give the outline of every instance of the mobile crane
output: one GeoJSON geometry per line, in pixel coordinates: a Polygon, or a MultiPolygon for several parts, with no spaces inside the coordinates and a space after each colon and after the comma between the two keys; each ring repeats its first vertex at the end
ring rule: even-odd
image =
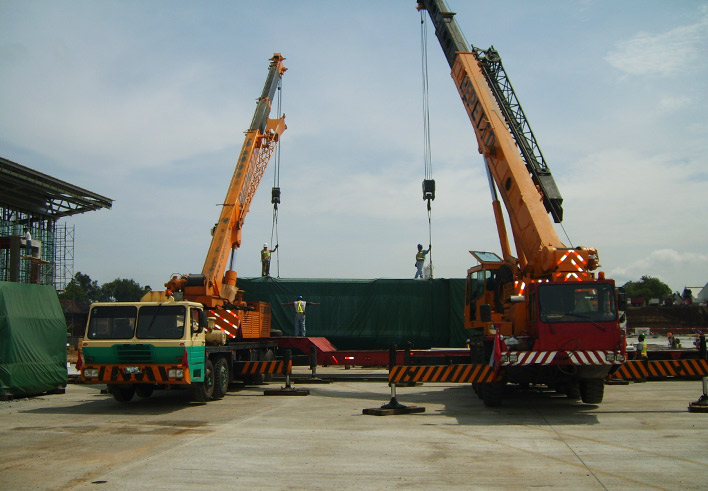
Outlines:
{"type": "Polygon", "coordinates": [[[492,47],[486,50],[468,46],[454,17],[442,0],[419,0],[418,9],[427,11],[451,70],[451,74],[473,127],[486,168],[502,257],[492,252],[470,251],[479,264],[466,272],[465,327],[470,331],[470,345],[473,363],[489,363],[497,369],[495,382],[475,383],[474,388],[487,406],[500,406],[505,382],[545,385],[592,404],[601,403],[604,392],[604,379],[612,367],[626,361],[626,341],[619,324],[617,298],[614,281],[594,272],[599,266],[598,252],[592,247],[567,247],[558,237],[553,222],[560,223],[563,217],[562,198],[505,72],[498,52],[492,47]],[[506,208],[516,252],[512,253],[499,195],[506,208]]]}
{"type": "Polygon", "coordinates": [[[252,369],[246,374],[236,369],[248,362],[272,361],[277,343],[270,338],[270,306],[263,302],[244,302],[236,284],[237,278],[233,263],[236,250],[240,247],[243,224],[260,181],[286,127],[284,115],[276,119],[269,119],[271,103],[285,71],[282,54],[276,52],[270,61],[267,79],[243,144],[213,235],[201,274],[174,275],[165,285],[166,290],[149,292],[138,302],[95,303],[91,306],[81,352],[82,357],[77,365],[85,384],[108,384],[109,390],[118,402],[129,402],[136,393],[141,397],[149,397],[155,388],[191,388],[196,399],[202,402],[223,397],[231,381],[239,374],[246,382],[259,382],[265,374],[276,370],[252,369]]]}

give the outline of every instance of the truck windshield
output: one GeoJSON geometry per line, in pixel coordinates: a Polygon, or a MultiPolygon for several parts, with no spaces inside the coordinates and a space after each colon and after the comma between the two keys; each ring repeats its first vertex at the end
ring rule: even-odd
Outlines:
{"type": "Polygon", "coordinates": [[[138,310],[136,306],[99,306],[91,309],[90,318],[88,326],[87,337],[90,339],[130,339],[134,337],[135,323],[138,310]]]}
{"type": "Polygon", "coordinates": [[[137,338],[142,339],[182,339],[184,332],[186,313],[186,308],[181,305],[156,305],[154,306],[145,306],[141,308],[137,328],[137,338]]]}
{"type": "Polygon", "coordinates": [[[544,322],[574,322],[593,321],[598,322],[615,320],[617,316],[613,286],[608,283],[594,283],[590,284],[578,283],[568,283],[564,284],[550,284],[540,285],[538,289],[539,295],[539,306],[540,320],[544,322]]]}

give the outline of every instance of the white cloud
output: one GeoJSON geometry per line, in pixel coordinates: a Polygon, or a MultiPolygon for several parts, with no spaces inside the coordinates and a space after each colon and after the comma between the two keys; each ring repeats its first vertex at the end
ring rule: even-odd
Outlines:
{"type": "Polygon", "coordinates": [[[629,75],[656,75],[667,76],[677,74],[689,68],[692,63],[701,63],[706,51],[708,43],[708,16],[703,8],[700,17],[696,23],[677,27],[663,33],[653,33],[641,32],[626,40],[618,42],[613,50],[607,54],[606,59],[613,67],[629,75]]]}

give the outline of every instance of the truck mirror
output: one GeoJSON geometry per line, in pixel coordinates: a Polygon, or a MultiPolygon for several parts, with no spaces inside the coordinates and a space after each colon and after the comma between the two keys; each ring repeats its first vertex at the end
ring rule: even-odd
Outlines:
{"type": "Polygon", "coordinates": [[[199,329],[200,331],[207,327],[208,327],[208,315],[206,311],[200,310],[199,313],[199,329]]]}
{"type": "Polygon", "coordinates": [[[491,306],[488,304],[483,304],[479,306],[480,312],[480,320],[483,322],[490,322],[492,321],[491,310],[491,306]]]}

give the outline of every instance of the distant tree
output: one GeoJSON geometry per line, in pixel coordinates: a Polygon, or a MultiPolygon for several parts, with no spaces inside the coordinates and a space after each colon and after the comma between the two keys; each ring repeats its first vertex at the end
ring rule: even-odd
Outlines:
{"type": "Polygon", "coordinates": [[[67,285],[64,292],[59,294],[59,298],[72,300],[77,303],[88,304],[98,301],[139,301],[145,292],[150,290],[150,286],[142,287],[135,281],[131,279],[116,279],[100,286],[87,275],[77,272],[67,285]]]}
{"type": "Polygon", "coordinates": [[[642,276],[639,281],[630,281],[624,284],[623,287],[628,297],[633,298],[643,298],[647,299],[656,298],[662,299],[669,295],[672,293],[670,287],[657,278],[654,278],[650,276],[642,276]]]}
{"type": "Polygon", "coordinates": [[[119,278],[104,284],[100,288],[100,292],[99,296],[101,301],[138,301],[149,288],[150,287],[142,287],[135,281],[131,279],[121,279],[119,278]]]}
{"type": "Polygon", "coordinates": [[[100,296],[100,288],[96,281],[92,281],[90,277],[80,272],[77,272],[67,285],[64,292],[58,297],[72,300],[75,302],[88,304],[98,300],[100,296]]]}

